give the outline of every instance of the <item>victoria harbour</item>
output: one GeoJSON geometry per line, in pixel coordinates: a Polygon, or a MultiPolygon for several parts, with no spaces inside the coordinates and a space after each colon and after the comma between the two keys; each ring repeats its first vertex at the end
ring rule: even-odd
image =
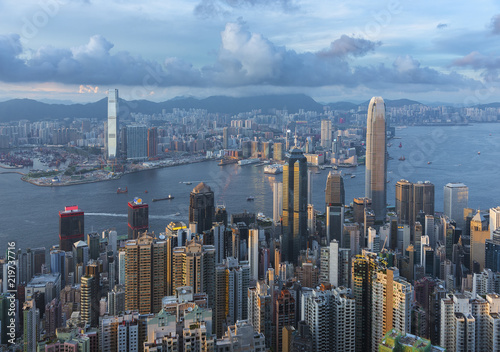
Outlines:
{"type": "MultiPolygon", "coordinates": [[[[5,251],[7,241],[16,240],[18,248],[50,247],[58,242],[58,211],[69,205],[78,205],[85,213],[85,232],[99,232],[115,227],[120,235],[127,232],[127,202],[138,196],[149,205],[149,221],[150,231],[163,232],[170,221],[188,221],[189,193],[202,180],[211,187],[215,194],[216,205],[224,205],[229,214],[243,212],[261,212],[272,218],[272,182],[283,180],[281,175],[264,174],[263,167],[254,165],[240,166],[236,164],[218,166],[216,161],[210,161],[127,174],[117,180],[62,187],[39,187],[22,181],[17,173],[0,174],[0,184],[2,224],[0,228],[0,251],[5,251]],[[153,198],[166,197],[171,194],[175,199],[152,203],[153,198]],[[116,194],[119,187],[128,187],[128,194],[116,194]],[[255,201],[247,201],[247,197],[254,197],[255,201]]],[[[406,179],[413,182],[430,180],[436,187],[435,197],[436,211],[443,211],[443,186],[449,182],[462,182],[469,187],[469,208],[486,209],[497,205],[500,194],[500,187],[490,187],[500,174],[500,124],[485,123],[465,126],[419,126],[397,129],[395,138],[387,149],[390,157],[387,167],[387,203],[394,206],[395,191],[394,186],[399,179],[406,179]],[[406,161],[398,160],[403,155],[406,161]]],[[[353,197],[364,196],[364,166],[343,169],[346,203],[352,202],[353,197]]],[[[324,213],[324,190],[329,169],[312,168],[313,195],[312,200],[316,210],[324,213]]]]}

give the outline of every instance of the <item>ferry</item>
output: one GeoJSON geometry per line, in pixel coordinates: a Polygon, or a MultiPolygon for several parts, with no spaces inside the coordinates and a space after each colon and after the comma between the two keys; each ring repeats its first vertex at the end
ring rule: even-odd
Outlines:
{"type": "Polygon", "coordinates": [[[247,196],[247,201],[254,201],[254,197],[253,196],[249,196],[248,198],[247,196]]]}
{"type": "Polygon", "coordinates": [[[402,143],[400,141],[399,148],[402,148],[402,143]]]}
{"type": "Polygon", "coordinates": [[[351,178],[355,178],[357,176],[353,174],[352,176],[351,174],[351,178]]]}
{"type": "Polygon", "coordinates": [[[119,188],[117,190],[117,194],[121,194],[128,193],[128,187],[125,187],[125,189],[119,188]]]}
{"type": "Polygon", "coordinates": [[[269,174],[278,174],[283,172],[283,166],[279,164],[274,164],[272,165],[268,165],[264,167],[264,173],[269,174]]]}

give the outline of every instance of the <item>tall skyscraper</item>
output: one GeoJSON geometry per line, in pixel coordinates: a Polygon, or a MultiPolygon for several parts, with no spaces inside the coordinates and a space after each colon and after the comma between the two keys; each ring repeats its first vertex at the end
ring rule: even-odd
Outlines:
{"type": "Polygon", "coordinates": [[[250,229],[248,239],[248,259],[250,267],[250,280],[259,280],[258,274],[259,264],[259,234],[264,235],[264,230],[254,229],[250,229]]]}
{"type": "Polygon", "coordinates": [[[229,139],[228,127],[224,127],[223,130],[223,149],[228,149],[228,137],[229,139]]]}
{"type": "Polygon", "coordinates": [[[375,217],[377,221],[384,221],[386,214],[386,159],[386,135],[385,112],[385,105],[384,100],[380,97],[373,97],[369,103],[367,123],[366,150],[365,194],[365,197],[372,199],[372,208],[375,213],[375,217]]]}
{"type": "Polygon", "coordinates": [[[84,212],[78,209],[78,206],[66,206],[64,211],[59,211],[59,249],[66,252],[72,250],[73,243],[84,239],[84,212]]]}
{"type": "Polygon", "coordinates": [[[118,89],[110,89],[108,93],[108,113],[107,136],[107,155],[108,159],[115,159],[117,156],[119,142],[118,135],[118,126],[119,128],[118,113],[119,110],[118,105],[118,89]]]}
{"type": "Polygon", "coordinates": [[[209,186],[202,182],[196,186],[190,194],[189,219],[189,228],[193,233],[198,234],[211,229],[214,217],[215,216],[214,193],[209,186]]]}
{"type": "Polygon", "coordinates": [[[322,120],[321,123],[321,146],[327,150],[331,150],[332,144],[332,125],[331,120],[322,120]]]}
{"type": "Polygon", "coordinates": [[[413,184],[413,199],[412,214],[411,218],[412,224],[417,221],[418,214],[422,211],[426,215],[434,215],[434,196],[435,192],[434,189],[434,185],[429,181],[423,182],[419,181],[413,184]]]}
{"type": "Polygon", "coordinates": [[[297,262],[300,250],[305,249],[306,245],[307,231],[307,160],[302,151],[296,148],[292,148],[288,161],[283,168],[283,230],[282,249],[284,260],[293,263],[297,262]]]}
{"type": "Polygon", "coordinates": [[[448,216],[449,220],[455,220],[457,226],[463,229],[465,223],[463,209],[467,208],[468,198],[468,188],[465,184],[461,183],[449,183],[444,186],[444,215],[448,216]]]}
{"type": "Polygon", "coordinates": [[[279,223],[281,219],[283,208],[283,183],[281,182],[274,182],[273,185],[273,220],[275,223],[279,223]]]}
{"type": "Polygon", "coordinates": [[[158,154],[157,150],[158,140],[158,131],[156,127],[153,127],[148,129],[148,135],[147,139],[148,147],[147,154],[148,158],[150,158],[154,157],[158,154]]]}
{"type": "Polygon", "coordinates": [[[330,172],[327,179],[325,192],[326,210],[327,243],[335,239],[339,243],[342,248],[343,245],[343,238],[344,214],[345,194],[343,178],[340,173],[336,173],[330,172]]]}
{"type": "Polygon", "coordinates": [[[137,239],[140,233],[148,230],[149,226],[149,211],[148,204],[142,202],[142,199],[137,197],[132,201],[128,202],[128,239],[137,239]]]}
{"type": "Polygon", "coordinates": [[[127,126],[126,132],[127,136],[127,159],[131,159],[142,160],[147,158],[148,154],[148,137],[147,126],[134,125],[132,126],[127,126]]]}

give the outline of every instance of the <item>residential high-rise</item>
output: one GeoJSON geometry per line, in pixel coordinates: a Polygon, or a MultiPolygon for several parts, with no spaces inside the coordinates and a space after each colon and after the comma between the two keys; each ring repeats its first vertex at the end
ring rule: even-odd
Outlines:
{"type": "Polygon", "coordinates": [[[409,333],[411,329],[411,312],[413,296],[413,286],[399,276],[399,269],[392,267],[382,270],[378,270],[372,284],[372,322],[371,326],[372,332],[372,351],[377,352],[379,343],[387,332],[394,328],[404,333],[409,333]]]}
{"type": "Polygon", "coordinates": [[[228,149],[228,137],[229,139],[228,132],[228,127],[224,127],[223,130],[223,143],[222,148],[224,149],[228,149]]]}
{"type": "Polygon", "coordinates": [[[283,210],[283,183],[281,182],[274,182],[273,185],[273,220],[276,224],[280,223],[283,210]]]}
{"type": "Polygon", "coordinates": [[[142,202],[142,199],[137,197],[132,201],[128,202],[128,239],[137,239],[140,233],[147,231],[149,228],[149,208],[148,204],[142,202]]]}
{"type": "Polygon", "coordinates": [[[158,140],[158,131],[156,127],[153,127],[148,129],[147,143],[148,145],[147,154],[148,158],[152,158],[156,156],[157,156],[158,152],[157,150],[158,140]]]}
{"type": "Polygon", "coordinates": [[[372,337],[372,285],[376,271],[378,266],[375,258],[368,256],[357,255],[353,261],[352,272],[353,293],[356,304],[355,312],[356,316],[355,322],[356,328],[356,340],[355,344],[357,352],[371,351],[372,337]]]}
{"type": "Polygon", "coordinates": [[[146,126],[138,125],[127,126],[126,132],[127,136],[127,159],[132,160],[143,160],[147,159],[148,155],[148,134],[146,126]]]}
{"type": "Polygon", "coordinates": [[[59,211],[59,249],[66,252],[72,250],[73,243],[84,239],[84,212],[78,209],[78,206],[66,206],[64,211],[59,211]]]}
{"type": "Polygon", "coordinates": [[[283,159],[283,144],[279,142],[278,143],[274,143],[273,148],[273,160],[278,161],[284,160],[283,159]]]}
{"type": "Polygon", "coordinates": [[[295,299],[292,295],[289,290],[283,289],[278,295],[275,301],[274,321],[275,323],[275,332],[273,336],[274,339],[273,344],[275,347],[275,351],[282,351],[282,342],[283,328],[290,325],[294,326],[296,318],[295,299]]]}
{"type": "Polygon", "coordinates": [[[266,341],[266,346],[270,347],[272,343],[272,320],[273,322],[272,313],[272,298],[270,292],[270,287],[263,281],[257,281],[256,286],[248,288],[248,321],[254,328],[256,332],[264,334],[266,341]]]}
{"type": "Polygon", "coordinates": [[[387,171],[386,164],[386,135],[385,112],[385,105],[384,100],[380,97],[373,97],[369,104],[367,122],[366,149],[365,195],[366,198],[371,198],[372,202],[372,208],[375,213],[375,217],[377,221],[384,221],[386,214],[386,175],[387,171]]]}
{"type": "MultiPolygon", "coordinates": [[[[172,254],[172,292],[175,292],[177,288],[185,286],[191,286],[194,293],[200,293],[205,292],[208,296],[209,302],[213,302],[214,298],[215,280],[215,247],[212,245],[204,245],[195,239],[193,239],[184,246],[174,248],[172,254]]],[[[169,263],[167,263],[167,268],[169,267],[169,263]]]]}
{"type": "Polygon", "coordinates": [[[250,280],[259,280],[258,274],[259,270],[259,235],[264,236],[264,230],[256,229],[250,229],[248,237],[248,259],[250,267],[250,280]]]}
{"type": "Polygon", "coordinates": [[[162,307],[161,303],[166,291],[165,285],[166,279],[166,251],[165,241],[155,239],[150,235],[144,233],[135,240],[128,240],[125,244],[125,309],[136,311],[142,314],[159,312],[162,307]]]}
{"type": "Polygon", "coordinates": [[[332,144],[332,124],[331,120],[322,120],[321,123],[321,146],[327,150],[331,150],[332,144]]]}
{"type": "Polygon", "coordinates": [[[283,226],[282,251],[285,261],[292,263],[296,263],[299,255],[299,251],[305,249],[307,236],[307,160],[302,151],[296,148],[292,148],[288,161],[283,168],[283,226]]]}
{"type": "Polygon", "coordinates": [[[457,226],[463,229],[465,224],[464,217],[464,208],[467,208],[468,198],[468,187],[462,183],[449,183],[444,186],[444,214],[451,220],[455,220],[457,226]]]}
{"type": "Polygon", "coordinates": [[[189,227],[191,231],[196,234],[199,234],[211,229],[214,217],[215,216],[214,193],[209,186],[202,182],[201,181],[193,190],[190,194],[189,219],[189,227]]]}
{"type": "Polygon", "coordinates": [[[119,109],[118,106],[118,89],[110,89],[108,93],[108,112],[107,135],[107,159],[113,159],[117,158],[118,154],[119,139],[118,134],[118,129],[119,125],[118,114],[119,109]]]}
{"type": "Polygon", "coordinates": [[[248,315],[248,293],[250,273],[250,267],[246,261],[239,262],[236,258],[227,257],[223,262],[215,268],[215,275],[212,273],[212,279],[215,279],[215,299],[213,304],[215,329],[217,337],[221,337],[227,326],[234,324],[239,320],[247,319],[248,315]]]}
{"type": "Polygon", "coordinates": [[[23,309],[23,327],[24,351],[28,352],[37,350],[37,343],[39,339],[40,333],[39,324],[40,316],[39,309],[36,308],[36,304],[34,299],[29,299],[24,302],[23,309]]]}

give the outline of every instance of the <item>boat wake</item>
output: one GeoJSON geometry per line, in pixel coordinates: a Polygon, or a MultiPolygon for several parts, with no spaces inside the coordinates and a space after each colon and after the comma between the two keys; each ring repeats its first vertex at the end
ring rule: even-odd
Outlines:
{"type": "MultiPolygon", "coordinates": [[[[85,213],[85,215],[93,216],[112,217],[124,217],[124,218],[128,217],[128,214],[107,213],[106,213],[85,213]]],[[[149,218],[152,219],[170,219],[175,216],[176,216],[176,214],[173,214],[169,215],[149,215],[149,218]]]]}

